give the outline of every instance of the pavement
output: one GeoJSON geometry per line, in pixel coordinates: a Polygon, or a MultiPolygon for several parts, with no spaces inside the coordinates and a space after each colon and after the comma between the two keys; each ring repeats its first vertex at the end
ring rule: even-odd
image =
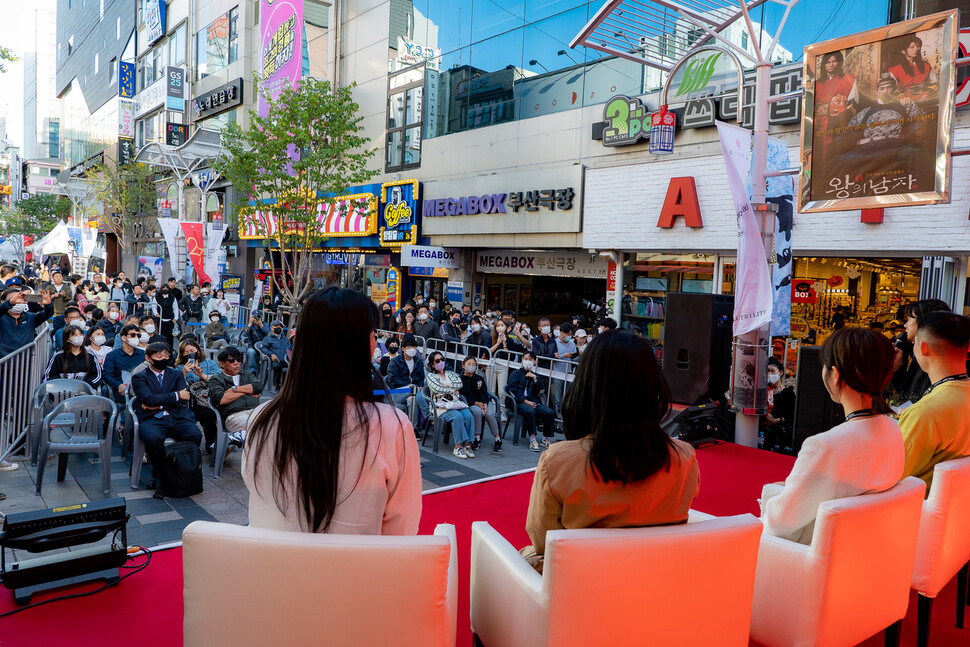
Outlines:
{"type": "MultiPolygon", "coordinates": [[[[41,495],[36,494],[36,468],[24,459],[10,458],[21,467],[14,471],[0,472],[0,492],[6,493],[7,499],[0,502],[0,514],[51,508],[120,496],[126,500],[130,518],[127,527],[127,544],[150,547],[180,540],[183,528],[195,519],[247,525],[249,493],[240,473],[241,450],[234,451],[227,456],[221,478],[216,479],[205,455],[203,462],[203,492],[192,497],[155,499],[152,491],[145,489],[150,473],[149,465],[143,465],[139,489],[130,489],[130,459],[122,459],[119,445],[115,444],[110,466],[112,493],[103,494],[101,483],[102,466],[93,454],[69,454],[67,474],[63,481],[57,482],[57,457],[49,458],[45,472],[41,495]]],[[[529,451],[527,440],[521,439],[518,445],[513,445],[511,425],[501,453],[492,452],[492,439],[485,439],[475,458],[462,460],[452,456],[450,445],[442,442],[438,453],[433,453],[431,436],[420,450],[424,491],[534,468],[541,453],[529,451]]],[[[13,561],[25,557],[22,551],[13,551],[13,561]]]]}

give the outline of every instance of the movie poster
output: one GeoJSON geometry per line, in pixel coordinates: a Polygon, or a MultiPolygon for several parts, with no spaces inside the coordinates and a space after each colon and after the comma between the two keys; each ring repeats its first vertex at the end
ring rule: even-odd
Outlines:
{"type": "Polygon", "coordinates": [[[800,188],[800,211],[807,212],[939,203],[950,202],[950,155],[954,93],[954,57],[957,50],[956,12],[946,12],[810,46],[805,51],[806,98],[802,132],[802,170],[800,188]]]}
{"type": "Polygon", "coordinates": [[[148,256],[139,256],[138,260],[137,277],[154,278],[158,281],[161,281],[163,272],[163,265],[164,257],[148,256]]]}

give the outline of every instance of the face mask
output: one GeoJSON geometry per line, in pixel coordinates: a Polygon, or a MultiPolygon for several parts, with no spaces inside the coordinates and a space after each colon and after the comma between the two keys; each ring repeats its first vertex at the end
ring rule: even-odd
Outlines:
{"type": "Polygon", "coordinates": [[[560,335],[560,329],[557,327],[553,329],[553,335],[557,337],[560,335]]]}
{"type": "Polygon", "coordinates": [[[445,366],[445,362],[443,361],[436,361],[434,365],[435,369],[441,371],[439,370],[443,370],[445,366]]]}
{"type": "Polygon", "coordinates": [[[433,301],[429,303],[429,305],[431,309],[435,309],[437,304],[435,304],[437,303],[433,301]]]}
{"type": "Polygon", "coordinates": [[[531,332],[530,328],[526,326],[522,328],[522,332],[526,334],[528,334],[531,332]]]}
{"type": "Polygon", "coordinates": [[[464,370],[466,374],[471,375],[475,374],[477,370],[477,366],[473,365],[467,365],[464,370]]]}
{"type": "Polygon", "coordinates": [[[552,329],[548,326],[540,326],[540,332],[543,334],[549,334],[551,330],[552,329]]]}
{"type": "Polygon", "coordinates": [[[163,359],[159,360],[159,359],[150,358],[147,360],[151,367],[157,370],[161,370],[165,368],[168,363],[168,359],[163,359]]]}
{"type": "Polygon", "coordinates": [[[148,333],[146,332],[142,332],[144,333],[140,333],[139,340],[142,343],[146,343],[148,342],[150,337],[148,333]]]}
{"type": "Polygon", "coordinates": [[[120,316],[120,312],[109,312],[108,315],[109,319],[113,321],[117,321],[118,320],[120,316]]]}
{"type": "Polygon", "coordinates": [[[84,340],[83,336],[75,335],[70,338],[69,341],[72,345],[78,347],[82,345],[84,340]]]}
{"type": "Polygon", "coordinates": [[[417,353],[417,348],[413,347],[411,347],[406,349],[405,350],[404,352],[407,357],[411,357],[412,359],[417,353]]]}
{"type": "Polygon", "coordinates": [[[383,310],[383,315],[386,317],[391,315],[391,310],[387,309],[388,310],[383,310]]]}
{"type": "Polygon", "coordinates": [[[144,326],[144,328],[145,332],[149,334],[149,335],[154,333],[156,329],[154,325],[153,324],[149,324],[144,326]]]}
{"type": "Polygon", "coordinates": [[[476,323],[472,323],[470,327],[473,332],[477,332],[481,329],[481,325],[476,323]]]}
{"type": "Polygon", "coordinates": [[[773,373],[769,373],[767,377],[767,379],[768,383],[773,385],[779,382],[781,376],[779,374],[773,373]]]}
{"type": "Polygon", "coordinates": [[[212,324],[219,323],[221,319],[220,317],[213,317],[209,319],[212,324]]]}
{"type": "Polygon", "coordinates": [[[282,330],[282,328],[273,328],[272,330],[273,334],[277,335],[281,334],[282,330]]]}
{"type": "Polygon", "coordinates": [[[456,326],[458,326],[460,322],[460,318],[458,317],[456,317],[452,319],[452,324],[456,326]]]}
{"type": "Polygon", "coordinates": [[[608,330],[604,327],[599,327],[598,330],[599,334],[602,334],[606,332],[608,330]]]}
{"type": "Polygon", "coordinates": [[[522,366],[526,371],[530,371],[534,366],[534,362],[530,360],[523,360],[522,362],[522,366]]]}
{"type": "Polygon", "coordinates": [[[395,354],[398,352],[399,348],[396,346],[389,346],[388,349],[388,353],[391,354],[395,354]]]}
{"type": "Polygon", "coordinates": [[[567,343],[571,341],[572,340],[572,336],[568,335],[566,335],[562,337],[562,339],[563,343],[567,343]]]}
{"type": "Polygon", "coordinates": [[[418,315],[418,319],[423,322],[424,320],[425,322],[428,318],[428,316],[426,313],[422,313],[418,315]]]}
{"type": "Polygon", "coordinates": [[[186,359],[191,360],[195,360],[197,357],[197,353],[192,352],[190,353],[186,353],[186,359]]]}
{"type": "Polygon", "coordinates": [[[28,304],[23,303],[21,304],[16,304],[11,307],[10,311],[17,314],[22,314],[28,311],[28,304]]]}
{"type": "Polygon", "coordinates": [[[101,335],[97,335],[92,337],[92,342],[97,345],[103,345],[105,341],[105,337],[101,335]]]}
{"type": "Polygon", "coordinates": [[[506,331],[506,327],[503,325],[499,325],[501,326],[496,326],[495,330],[499,333],[503,333],[506,331]]]}
{"type": "Polygon", "coordinates": [[[161,290],[161,294],[164,296],[166,296],[169,294],[169,290],[166,288],[161,290]]]}

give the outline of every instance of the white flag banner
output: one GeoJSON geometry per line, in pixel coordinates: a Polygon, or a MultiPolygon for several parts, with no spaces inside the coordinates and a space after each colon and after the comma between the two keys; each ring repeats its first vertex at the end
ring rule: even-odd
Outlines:
{"type": "Polygon", "coordinates": [[[88,258],[94,254],[97,244],[98,228],[82,227],[82,250],[81,255],[86,258],[88,258]]]}
{"type": "Polygon", "coordinates": [[[206,237],[204,267],[204,271],[210,278],[213,287],[218,286],[221,279],[219,268],[219,254],[224,236],[227,230],[224,226],[222,222],[217,223],[208,223],[206,229],[206,237]]]}
{"type": "Polygon", "coordinates": [[[717,125],[733,202],[736,210],[738,229],[738,247],[734,311],[733,334],[738,336],[760,328],[771,321],[773,294],[770,273],[762,239],[750,202],[746,187],[751,161],[751,131],[718,121],[717,125]]]}
{"type": "Polygon", "coordinates": [[[180,224],[178,219],[174,218],[157,218],[158,222],[168,249],[168,253],[171,272],[177,281],[181,281],[182,277],[179,273],[177,267],[178,262],[177,249],[177,240],[180,229],[180,224]]]}

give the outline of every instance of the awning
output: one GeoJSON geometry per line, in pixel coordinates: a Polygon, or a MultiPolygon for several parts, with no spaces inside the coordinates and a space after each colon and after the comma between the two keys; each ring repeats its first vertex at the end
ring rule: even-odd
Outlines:
{"type": "Polygon", "coordinates": [[[754,63],[759,63],[757,48],[754,54],[721,36],[721,32],[739,19],[746,20],[753,42],[759,42],[749,18],[750,11],[768,1],[786,8],[775,37],[768,46],[764,59],[770,60],[779,35],[790,10],[799,0],[607,0],[583,29],[570,43],[571,48],[582,46],[669,72],[676,63],[693,50],[713,44],[712,40],[754,63]]]}
{"type": "Polygon", "coordinates": [[[157,142],[153,142],[146,145],[138,152],[134,159],[134,163],[143,163],[173,171],[182,178],[198,169],[208,166],[211,160],[217,157],[223,150],[221,143],[221,133],[210,129],[200,128],[182,145],[174,148],[157,142]]]}

